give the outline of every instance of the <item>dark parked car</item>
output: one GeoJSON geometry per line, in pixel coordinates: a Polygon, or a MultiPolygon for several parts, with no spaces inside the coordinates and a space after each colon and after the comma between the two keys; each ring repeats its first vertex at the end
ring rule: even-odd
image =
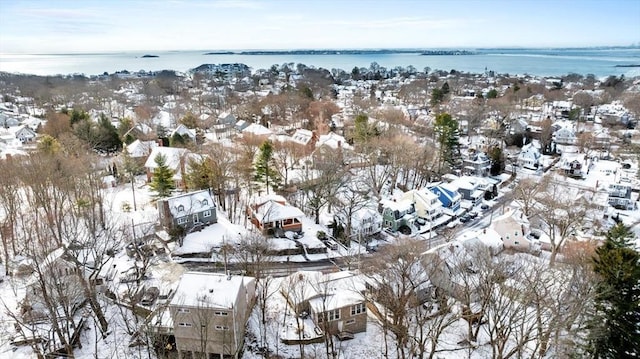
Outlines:
{"type": "Polygon", "coordinates": [[[481,207],[482,210],[486,210],[489,209],[490,206],[487,204],[482,204],[481,207]]]}
{"type": "Polygon", "coordinates": [[[153,304],[158,297],[160,293],[159,289],[156,287],[150,287],[150,288],[146,290],[142,298],[141,303],[142,305],[149,306],[153,304]]]}
{"type": "Polygon", "coordinates": [[[466,223],[466,222],[470,221],[470,217],[467,215],[463,215],[463,216],[459,218],[460,222],[462,223],[466,223]]]}

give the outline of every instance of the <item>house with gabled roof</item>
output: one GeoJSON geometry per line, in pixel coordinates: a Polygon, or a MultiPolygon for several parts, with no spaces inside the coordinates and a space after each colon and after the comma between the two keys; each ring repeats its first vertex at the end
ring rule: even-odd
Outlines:
{"type": "Polygon", "coordinates": [[[414,224],[418,216],[415,207],[414,202],[410,199],[403,199],[398,201],[394,200],[384,200],[380,202],[382,209],[383,223],[383,227],[394,233],[399,232],[403,234],[410,234],[414,232],[415,226],[414,224]]]}
{"type": "Polygon", "coordinates": [[[270,195],[258,198],[255,202],[246,208],[246,213],[251,223],[265,235],[270,235],[283,236],[285,231],[302,232],[302,220],[304,213],[296,207],[287,204],[283,196],[276,195],[270,195]]]}
{"type": "Polygon", "coordinates": [[[448,209],[449,215],[459,215],[461,210],[460,203],[462,199],[461,195],[456,187],[448,183],[442,183],[437,185],[430,188],[433,193],[437,195],[444,208],[448,209]]]}
{"type": "Polygon", "coordinates": [[[244,345],[245,329],[255,297],[255,279],[251,277],[229,275],[217,273],[193,272],[187,272],[182,275],[180,282],[169,305],[169,310],[179,359],[194,358],[239,358],[244,345]]]}
{"type": "Polygon", "coordinates": [[[524,168],[536,170],[542,165],[542,155],[540,152],[539,148],[535,147],[532,142],[522,147],[521,151],[517,158],[517,162],[519,166],[524,168]]]}
{"type": "MultiPolygon", "coordinates": [[[[324,274],[317,271],[301,271],[292,274],[295,281],[304,280],[304,291],[298,303],[288,303],[296,305],[294,309],[298,314],[307,313],[319,329],[334,335],[345,332],[354,333],[366,332],[367,326],[367,302],[365,296],[366,289],[365,280],[360,275],[350,271],[342,271],[324,274]]],[[[293,280],[283,280],[282,285],[289,285],[293,280]]],[[[281,288],[281,292],[285,293],[291,288],[281,288]]]]}
{"type": "Polygon", "coordinates": [[[491,165],[491,161],[489,157],[483,152],[475,152],[472,156],[468,158],[463,161],[464,172],[471,175],[482,176],[486,176],[490,173],[491,165]]]}
{"type": "Polygon", "coordinates": [[[425,188],[417,190],[409,190],[402,195],[402,199],[407,199],[413,201],[418,217],[422,218],[430,222],[434,222],[443,215],[443,206],[435,193],[425,188]]]}
{"type": "Polygon", "coordinates": [[[184,181],[183,177],[190,153],[187,149],[181,148],[160,146],[152,149],[144,165],[146,172],[148,181],[152,180],[154,170],[157,166],[155,160],[157,156],[161,155],[165,157],[167,167],[171,169],[174,173],[173,177],[175,188],[182,188],[184,185],[184,181]]]}
{"type": "Polygon", "coordinates": [[[135,158],[142,158],[146,159],[151,153],[154,148],[158,147],[158,143],[155,141],[142,141],[137,139],[131,143],[124,146],[124,151],[126,151],[130,157],[135,158]]]}
{"type": "Polygon", "coordinates": [[[177,134],[184,138],[187,138],[193,141],[197,140],[196,139],[196,132],[194,129],[190,129],[183,124],[180,124],[171,132],[170,137],[172,137],[177,134]]]}
{"type": "Polygon", "coordinates": [[[168,229],[174,228],[178,226],[189,229],[198,224],[207,225],[217,223],[217,219],[216,206],[210,193],[206,190],[191,192],[157,200],[160,221],[163,226],[168,229]]]}

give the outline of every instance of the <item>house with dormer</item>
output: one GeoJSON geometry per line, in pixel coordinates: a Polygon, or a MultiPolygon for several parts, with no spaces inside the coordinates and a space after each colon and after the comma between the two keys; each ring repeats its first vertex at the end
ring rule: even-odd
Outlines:
{"type": "Polygon", "coordinates": [[[157,205],[159,213],[160,222],[165,228],[170,229],[180,226],[188,230],[192,228],[196,225],[207,225],[217,223],[217,219],[216,206],[210,193],[206,189],[201,191],[191,192],[170,197],[158,200],[157,205]]]}
{"type": "Polygon", "coordinates": [[[577,137],[575,132],[572,128],[566,127],[561,127],[553,133],[553,139],[555,143],[565,145],[573,145],[577,142],[577,137]]]}
{"type": "Polygon", "coordinates": [[[399,232],[403,234],[411,234],[416,226],[414,224],[418,216],[412,199],[403,199],[398,201],[394,200],[383,200],[380,204],[382,208],[383,223],[383,227],[394,233],[399,232]]]}
{"type": "Polygon", "coordinates": [[[401,198],[404,200],[409,200],[413,202],[418,216],[430,223],[436,222],[438,218],[442,217],[443,213],[443,206],[435,193],[425,188],[417,190],[410,190],[404,193],[401,198]]]}
{"type": "Polygon", "coordinates": [[[449,215],[456,216],[461,214],[461,210],[460,205],[462,197],[457,188],[449,183],[441,183],[441,184],[434,186],[429,189],[438,196],[438,200],[441,202],[443,207],[446,208],[449,215]]]}
{"type": "Polygon", "coordinates": [[[469,175],[481,176],[481,177],[489,175],[491,167],[491,161],[489,157],[483,152],[476,152],[468,158],[463,161],[464,172],[469,175]]]}
{"type": "Polygon", "coordinates": [[[521,151],[517,158],[517,162],[518,166],[529,169],[536,170],[542,165],[542,155],[539,149],[533,145],[533,142],[522,147],[521,151]]]}

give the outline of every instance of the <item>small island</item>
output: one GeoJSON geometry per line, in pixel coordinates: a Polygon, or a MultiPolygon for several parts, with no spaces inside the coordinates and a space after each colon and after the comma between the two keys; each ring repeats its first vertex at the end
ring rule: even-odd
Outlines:
{"type": "Polygon", "coordinates": [[[463,50],[426,50],[428,51],[424,51],[419,55],[428,56],[440,56],[459,55],[475,55],[476,53],[471,51],[463,50]]]}
{"type": "Polygon", "coordinates": [[[146,54],[142,56],[140,57],[142,58],[157,58],[160,56],[156,55],[146,54]]]}

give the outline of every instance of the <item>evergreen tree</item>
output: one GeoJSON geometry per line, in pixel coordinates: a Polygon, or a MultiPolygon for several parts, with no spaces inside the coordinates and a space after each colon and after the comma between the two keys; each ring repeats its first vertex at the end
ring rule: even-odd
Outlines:
{"type": "Polygon", "coordinates": [[[260,146],[258,159],[255,165],[255,180],[266,185],[268,194],[270,184],[274,188],[278,187],[280,179],[278,173],[274,168],[273,159],[273,146],[271,142],[267,140],[260,146]]]}
{"type": "Polygon", "coordinates": [[[441,113],[436,116],[434,127],[440,151],[439,162],[439,171],[441,172],[443,165],[447,164],[452,168],[458,166],[461,158],[460,152],[459,133],[459,129],[458,122],[452,118],[450,114],[446,113],[441,113]]]}
{"type": "Polygon", "coordinates": [[[362,144],[362,143],[366,143],[373,137],[379,135],[379,131],[377,130],[376,126],[372,126],[369,122],[368,116],[365,114],[359,114],[354,121],[354,131],[353,138],[354,142],[362,144]]]}
{"type": "Polygon", "coordinates": [[[596,256],[593,261],[594,270],[599,276],[595,306],[595,314],[591,329],[589,341],[589,349],[594,358],[640,358],[640,253],[633,246],[632,240],[634,236],[629,228],[619,223],[608,232],[604,244],[596,250],[596,256]]]}
{"type": "Polygon", "coordinates": [[[174,184],[173,179],[174,172],[167,166],[166,159],[165,155],[158,154],[155,158],[156,167],[153,172],[153,177],[150,184],[150,187],[152,191],[156,192],[156,198],[168,197],[175,188],[174,184]]]}

